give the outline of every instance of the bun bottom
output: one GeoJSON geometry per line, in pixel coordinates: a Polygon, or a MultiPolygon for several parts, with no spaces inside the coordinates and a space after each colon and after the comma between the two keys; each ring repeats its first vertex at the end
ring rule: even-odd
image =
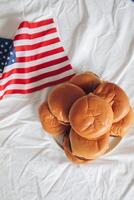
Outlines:
{"type": "Polygon", "coordinates": [[[68,159],[72,162],[76,164],[84,164],[89,162],[89,160],[84,158],[79,157],[72,154],[70,143],[69,134],[65,134],[63,142],[63,145],[64,151],[68,159]]]}

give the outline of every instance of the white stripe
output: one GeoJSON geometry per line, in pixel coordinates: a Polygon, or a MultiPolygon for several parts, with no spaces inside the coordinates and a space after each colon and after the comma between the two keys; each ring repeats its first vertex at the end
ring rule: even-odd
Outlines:
{"type": "Polygon", "coordinates": [[[9,66],[4,67],[4,73],[5,73],[11,70],[11,69],[18,68],[23,68],[28,67],[26,68],[41,64],[47,62],[51,61],[55,59],[61,58],[67,55],[65,54],[64,50],[63,52],[56,54],[46,57],[36,60],[28,62],[21,63],[23,62],[19,63],[15,63],[9,66]]]}
{"type": "Polygon", "coordinates": [[[27,51],[17,51],[16,53],[16,57],[24,57],[36,55],[40,53],[46,52],[47,51],[52,50],[56,48],[62,47],[62,46],[61,42],[57,42],[59,43],[52,44],[48,46],[40,47],[38,49],[27,51]]]}
{"type": "Polygon", "coordinates": [[[44,73],[51,72],[57,69],[59,69],[65,67],[67,65],[69,65],[69,61],[65,61],[65,62],[55,65],[52,66],[47,68],[42,68],[42,69],[27,73],[19,73],[13,74],[8,77],[1,80],[1,85],[3,85],[7,83],[9,81],[15,79],[28,79],[34,77],[35,77],[44,73]]]}
{"type": "Polygon", "coordinates": [[[56,37],[58,37],[58,35],[56,31],[55,33],[47,34],[49,35],[44,35],[40,37],[33,39],[26,39],[20,40],[22,39],[18,40],[15,40],[14,42],[14,46],[27,45],[31,45],[36,44],[40,42],[46,41],[47,40],[52,39],[56,37]]]}
{"type": "Polygon", "coordinates": [[[33,88],[44,84],[46,83],[50,83],[49,82],[58,80],[62,78],[64,78],[68,76],[73,74],[74,73],[73,70],[69,70],[65,72],[51,77],[45,78],[39,81],[33,83],[22,85],[24,84],[18,84],[10,85],[2,91],[1,90],[0,95],[1,97],[4,93],[4,91],[15,89],[23,89],[21,90],[33,88]]]}
{"type": "Polygon", "coordinates": [[[21,28],[18,29],[16,33],[16,35],[21,34],[28,34],[26,33],[31,34],[32,34],[44,31],[52,28],[56,28],[54,23],[51,23],[51,24],[38,27],[32,28],[25,27],[21,28]]]}

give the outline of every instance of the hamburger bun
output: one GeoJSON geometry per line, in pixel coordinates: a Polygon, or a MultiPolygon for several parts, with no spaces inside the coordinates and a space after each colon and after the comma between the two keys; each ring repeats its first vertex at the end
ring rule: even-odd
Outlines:
{"type": "Polygon", "coordinates": [[[86,159],[94,159],[106,152],[106,151],[109,147],[109,133],[104,134],[104,135],[99,138],[95,140],[88,140],[78,135],[75,131],[71,129],[70,135],[70,139],[71,147],[73,155],[81,157],[84,157],[86,159]]]}
{"type": "Polygon", "coordinates": [[[101,82],[100,78],[95,74],[91,72],[83,72],[85,73],[77,74],[71,78],[69,82],[70,82],[80,87],[88,94],[89,92],[93,92],[94,90],[101,82]]]}
{"type": "Polygon", "coordinates": [[[120,87],[113,83],[110,83],[106,82],[99,85],[94,92],[95,95],[97,95],[102,98],[106,100],[112,107],[113,112],[114,114],[114,118],[113,122],[117,122],[121,120],[122,118],[126,116],[129,111],[130,106],[129,104],[129,100],[126,94],[120,87]]]}
{"type": "Polygon", "coordinates": [[[40,106],[39,111],[39,115],[40,119],[43,129],[47,131],[50,134],[54,136],[55,136],[65,133],[68,128],[68,126],[66,125],[61,124],[55,116],[50,112],[47,102],[45,102],[40,106]]]}
{"type": "Polygon", "coordinates": [[[113,124],[110,131],[110,135],[115,136],[123,137],[128,131],[130,127],[134,124],[134,113],[132,108],[131,107],[128,113],[124,118],[119,121],[115,123],[113,123],[113,124]]]}
{"type": "Polygon", "coordinates": [[[91,140],[96,139],[96,138],[101,136],[110,130],[111,126],[113,122],[113,112],[111,107],[106,101],[99,97],[95,95],[90,93],[89,95],[82,97],[75,102],[72,106],[70,110],[69,116],[70,122],[72,129],[76,132],[81,136],[87,139],[91,140]]]}
{"type": "Polygon", "coordinates": [[[83,164],[89,162],[89,160],[82,158],[79,157],[72,154],[72,153],[70,145],[69,134],[67,134],[64,136],[63,145],[64,151],[68,159],[72,162],[76,164],[83,164]]]}
{"type": "Polygon", "coordinates": [[[85,92],[79,87],[70,83],[66,83],[59,85],[54,88],[50,93],[48,97],[48,103],[50,110],[55,117],[60,121],[64,123],[69,123],[69,112],[72,105],[77,99],[85,95],[85,92]]]}

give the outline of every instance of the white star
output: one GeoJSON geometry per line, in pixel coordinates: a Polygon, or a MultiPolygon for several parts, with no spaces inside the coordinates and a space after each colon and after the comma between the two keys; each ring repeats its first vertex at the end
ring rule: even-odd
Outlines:
{"type": "Polygon", "coordinates": [[[5,62],[5,65],[7,65],[7,62],[5,62]]]}
{"type": "Polygon", "coordinates": [[[5,47],[3,46],[5,45],[1,45],[1,48],[5,47]]]}
{"type": "Polygon", "coordinates": [[[6,58],[6,56],[3,56],[3,58],[6,58]]]}
{"type": "Polygon", "coordinates": [[[8,60],[10,60],[10,57],[7,57],[8,60]]]}
{"type": "Polygon", "coordinates": [[[7,49],[4,49],[4,52],[7,52],[7,49]]]}
{"type": "Polygon", "coordinates": [[[14,59],[12,59],[12,62],[14,62],[14,59]]]}
{"type": "Polygon", "coordinates": [[[5,42],[5,45],[8,45],[8,42],[5,42]]]}
{"type": "Polygon", "coordinates": [[[10,52],[11,55],[13,55],[13,52],[10,52]]]}
{"type": "Polygon", "coordinates": [[[2,65],[4,65],[3,61],[1,64],[2,65]]]}

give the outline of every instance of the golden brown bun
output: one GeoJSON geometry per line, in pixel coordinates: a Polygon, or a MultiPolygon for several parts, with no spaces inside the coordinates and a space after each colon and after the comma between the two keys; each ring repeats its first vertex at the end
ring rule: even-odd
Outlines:
{"type": "Polygon", "coordinates": [[[68,117],[70,109],[73,103],[79,98],[85,95],[85,92],[79,87],[70,83],[67,83],[56,86],[53,90],[52,90],[48,97],[48,104],[51,111],[56,118],[60,121],[65,122],[63,123],[67,123],[69,122],[69,118],[68,117]]]}
{"type": "Polygon", "coordinates": [[[114,114],[114,120],[112,121],[116,122],[120,121],[122,118],[126,116],[128,112],[130,107],[129,102],[129,100],[126,94],[120,87],[113,83],[110,83],[106,82],[99,85],[94,92],[94,94],[99,96],[107,101],[112,107],[114,114]]]}
{"type": "Polygon", "coordinates": [[[47,102],[45,102],[40,106],[39,111],[40,120],[42,125],[42,126],[44,129],[45,130],[52,135],[55,136],[59,135],[66,132],[66,129],[69,127],[66,125],[64,125],[59,122],[55,116],[53,116],[48,107],[48,106],[47,102]]]}
{"type": "Polygon", "coordinates": [[[134,123],[134,113],[132,108],[131,107],[128,113],[124,118],[119,121],[115,123],[113,123],[113,124],[110,131],[110,135],[114,136],[118,136],[122,137],[127,133],[129,129],[134,123]]]}
{"type": "Polygon", "coordinates": [[[69,136],[67,133],[64,137],[63,143],[64,151],[66,155],[70,161],[76,164],[83,164],[89,162],[89,160],[83,158],[79,158],[79,157],[73,155],[71,151],[70,143],[69,136]]]}
{"type": "Polygon", "coordinates": [[[100,78],[95,74],[91,72],[83,72],[85,73],[77,74],[71,78],[69,82],[70,82],[80,87],[88,94],[89,92],[93,92],[94,90],[101,82],[100,78]]]}
{"type": "Polygon", "coordinates": [[[86,159],[94,159],[99,156],[106,152],[106,151],[109,147],[109,133],[107,133],[102,136],[96,140],[88,140],[78,135],[75,131],[71,129],[70,135],[70,139],[71,147],[73,155],[81,157],[84,157],[86,159]]]}
{"type": "Polygon", "coordinates": [[[111,107],[106,101],[99,97],[95,95],[90,93],[89,95],[82,97],[75,102],[72,106],[70,110],[69,117],[71,126],[79,135],[90,140],[95,139],[106,133],[110,129],[113,122],[113,112],[111,107]]]}

